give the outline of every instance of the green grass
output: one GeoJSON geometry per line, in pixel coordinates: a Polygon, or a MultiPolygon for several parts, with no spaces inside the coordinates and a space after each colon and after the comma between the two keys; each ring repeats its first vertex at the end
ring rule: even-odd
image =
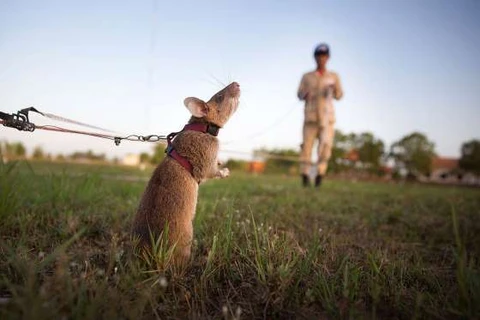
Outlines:
{"type": "MultiPolygon", "coordinates": [[[[141,258],[132,253],[129,229],[140,196],[145,185],[145,181],[121,181],[99,171],[65,167],[60,169],[36,163],[0,164],[0,319],[128,319],[153,318],[278,319],[283,318],[338,319],[480,319],[480,190],[462,188],[327,181],[321,190],[303,190],[296,177],[232,175],[229,179],[210,181],[201,186],[196,218],[194,222],[195,237],[192,262],[184,274],[166,270],[164,265],[170,256],[161,239],[157,242],[158,254],[141,258]]],[[[107,173],[117,176],[143,173],[106,168],[107,173]]]]}
{"type": "Polygon", "coordinates": [[[151,165],[147,166],[145,170],[141,170],[137,167],[133,167],[120,165],[114,165],[107,163],[96,162],[86,163],[77,162],[77,163],[59,161],[55,162],[42,160],[35,160],[31,161],[19,160],[16,165],[17,170],[24,171],[33,171],[37,174],[60,174],[64,173],[70,175],[80,175],[88,173],[90,175],[94,174],[109,178],[113,177],[116,175],[124,175],[122,176],[135,175],[141,177],[149,177],[154,168],[151,165]]]}

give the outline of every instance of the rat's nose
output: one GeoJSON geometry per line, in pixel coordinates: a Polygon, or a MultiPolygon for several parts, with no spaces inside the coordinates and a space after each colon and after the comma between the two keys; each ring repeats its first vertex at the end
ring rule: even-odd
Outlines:
{"type": "Polygon", "coordinates": [[[240,84],[239,86],[238,82],[232,82],[228,87],[228,91],[232,96],[236,96],[240,95],[240,84]]]}
{"type": "Polygon", "coordinates": [[[233,90],[233,92],[238,92],[240,90],[240,86],[238,82],[232,82],[230,86],[231,90],[233,90]]]}

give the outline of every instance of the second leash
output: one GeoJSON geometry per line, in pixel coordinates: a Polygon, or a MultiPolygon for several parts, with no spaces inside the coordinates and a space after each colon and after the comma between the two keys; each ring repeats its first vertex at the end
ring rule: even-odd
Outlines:
{"type": "Polygon", "coordinates": [[[20,110],[16,113],[8,114],[0,111],[0,124],[7,127],[14,128],[20,131],[25,131],[32,132],[37,129],[42,130],[52,131],[85,135],[101,138],[112,140],[118,146],[122,140],[145,142],[156,142],[166,140],[168,139],[165,135],[136,135],[134,134],[126,136],[117,136],[103,133],[74,130],[51,125],[36,125],[29,120],[29,112],[35,112],[47,117],[58,120],[101,130],[111,132],[112,131],[93,126],[58,116],[43,113],[32,107],[20,110]]]}

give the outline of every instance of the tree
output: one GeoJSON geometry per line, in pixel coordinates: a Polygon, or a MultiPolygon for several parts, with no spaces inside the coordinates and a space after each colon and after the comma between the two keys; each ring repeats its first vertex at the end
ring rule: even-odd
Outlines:
{"type": "Polygon", "coordinates": [[[77,151],[73,153],[69,156],[70,159],[75,160],[84,160],[101,161],[105,161],[106,157],[106,155],[104,154],[95,154],[92,150],[88,150],[85,152],[81,151],[77,151]]]}
{"type": "Polygon", "coordinates": [[[18,157],[24,157],[26,153],[26,149],[22,143],[20,142],[15,142],[17,143],[12,143],[12,150],[14,155],[18,157]]]}
{"type": "Polygon", "coordinates": [[[43,159],[44,157],[44,153],[43,149],[39,146],[38,146],[34,149],[32,157],[35,159],[43,159]]]}
{"type": "Polygon", "coordinates": [[[91,150],[90,149],[86,152],[85,157],[90,160],[104,161],[106,156],[104,155],[106,154],[96,154],[91,150]]]}
{"type": "Polygon", "coordinates": [[[142,152],[140,155],[140,163],[147,163],[151,161],[150,156],[147,152],[142,152]]]}
{"type": "Polygon", "coordinates": [[[347,150],[347,135],[343,134],[340,130],[335,130],[334,139],[332,148],[331,152],[331,156],[329,160],[328,171],[339,172],[344,168],[340,162],[340,160],[344,157],[347,150]]]}
{"type": "Polygon", "coordinates": [[[242,160],[233,159],[229,159],[225,164],[225,167],[229,169],[231,171],[237,171],[235,170],[242,171],[247,171],[248,165],[248,161],[242,160]]]}
{"type": "Polygon", "coordinates": [[[375,137],[372,133],[366,132],[359,134],[352,133],[344,134],[340,131],[336,129],[333,144],[331,157],[329,163],[329,170],[337,172],[353,166],[357,163],[361,163],[365,167],[377,172],[380,166],[385,147],[383,141],[375,137]],[[347,155],[352,153],[356,155],[355,160],[347,160],[345,159],[347,155]]]}
{"type": "Polygon", "coordinates": [[[435,155],[434,147],[434,143],[428,140],[428,138],[423,133],[415,132],[404,137],[400,140],[392,144],[390,152],[390,156],[394,159],[397,170],[401,169],[405,169],[409,176],[417,177],[419,175],[428,175],[431,173],[432,165],[432,159],[435,155]]]}
{"type": "Polygon", "coordinates": [[[359,135],[356,139],[356,148],[358,151],[359,157],[359,161],[368,167],[375,170],[380,167],[382,157],[384,153],[384,145],[383,141],[374,137],[372,133],[367,132],[359,135]]]}
{"type": "Polygon", "coordinates": [[[8,142],[5,142],[4,153],[6,156],[10,157],[14,157],[15,155],[15,150],[14,145],[8,142]]]}
{"type": "Polygon", "coordinates": [[[459,161],[459,167],[467,171],[472,172],[476,174],[480,174],[480,140],[471,140],[462,144],[461,151],[461,157],[459,161]]]}
{"type": "Polygon", "coordinates": [[[7,157],[18,157],[23,158],[26,154],[26,149],[22,143],[20,142],[16,142],[10,143],[6,141],[4,143],[0,143],[0,153],[7,157]]]}
{"type": "Polygon", "coordinates": [[[150,163],[156,165],[160,163],[165,157],[166,155],[165,151],[166,147],[165,145],[161,143],[158,143],[154,145],[153,150],[154,152],[151,158],[150,163]]]}

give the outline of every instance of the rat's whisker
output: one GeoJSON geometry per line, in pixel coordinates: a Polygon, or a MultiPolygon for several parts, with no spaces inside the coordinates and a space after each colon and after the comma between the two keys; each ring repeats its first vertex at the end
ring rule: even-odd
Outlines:
{"type": "Polygon", "coordinates": [[[209,76],[215,80],[218,84],[220,84],[221,87],[225,87],[226,85],[216,77],[212,74],[210,73],[209,72],[209,76]]]}
{"type": "Polygon", "coordinates": [[[218,83],[217,83],[213,81],[211,80],[213,79],[207,78],[202,78],[202,80],[207,82],[216,88],[218,88],[218,83]]]}

